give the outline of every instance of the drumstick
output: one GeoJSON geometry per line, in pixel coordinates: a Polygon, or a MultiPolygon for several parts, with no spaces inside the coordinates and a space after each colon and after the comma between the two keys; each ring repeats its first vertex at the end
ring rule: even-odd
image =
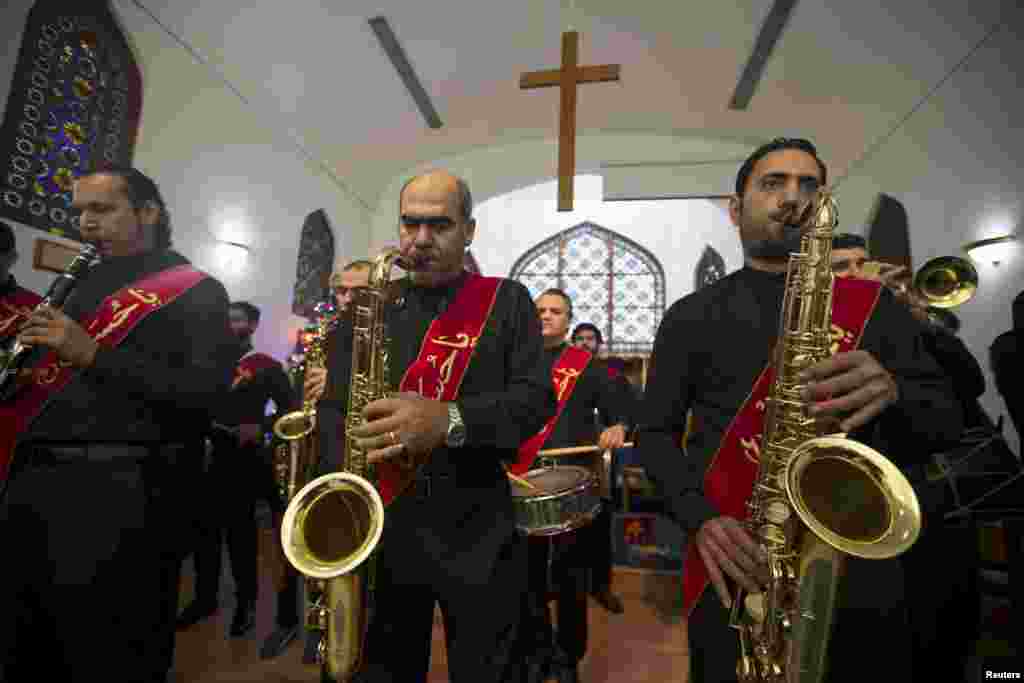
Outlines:
{"type": "MultiPolygon", "coordinates": [[[[583,446],[563,448],[540,450],[537,454],[538,457],[552,457],[583,454],[602,451],[605,450],[596,445],[591,446],[583,446]]],[[[632,442],[625,442],[622,447],[631,447],[635,444],[632,442]]]]}
{"type": "Polygon", "coordinates": [[[510,472],[506,468],[506,473],[508,477],[512,482],[533,490],[538,490],[538,487],[526,480],[510,472]]]}

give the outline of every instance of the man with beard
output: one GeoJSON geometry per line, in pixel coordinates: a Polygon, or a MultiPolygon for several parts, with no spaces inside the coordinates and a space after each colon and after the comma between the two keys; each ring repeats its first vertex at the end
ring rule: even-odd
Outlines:
{"type": "MultiPolygon", "coordinates": [[[[399,193],[399,246],[409,277],[394,282],[385,311],[391,377],[400,393],[370,403],[361,414],[364,421],[351,435],[376,466],[377,486],[388,507],[376,560],[376,592],[361,681],[426,682],[435,605],[439,603],[444,619],[450,680],[493,683],[504,680],[516,664],[512,656],[526,576],[526,543],[516,530],[511,488],[503,466],[516,460],[519,445],[539,430],[555,411],[554,393],[543,360],[543,348],[534,305],[526,288],[513,280],[483,277],[463,270],[465,252],[476,231],[471,194],[465,180],[438,169],[411,178],[399,193]],[[409,470],[396,458],[425,464],[409,470]],[[405,489],[403,479],[411,474],[415,479],[405,489]]],[[[343,316],[328,361],[329,397],[339,400],[343,418],[352,370],[352,316],[343,316]]]]}
{"type": "MultiPolygon", "coordinates": [[[[741,649],[737,631],[727,626],[736,583],[755,595],[769,582],[765,551],[739,519],[744,513],[723,514],[722,509],[742,510],[752,491],[733,481],[736,475],[755,476],[764,421],[763,400],[752,396],[752,386],[771,360],[771,350],[777,341],[789,254],[800,250],[801,222],[826,179],[826,170],[813,145],[805,140],[777,139],[757,149],[740,167],[729,213],[740,234],[746,256],[744,268],[676,302],[665,314],[657,333],[643,406],[639,443],[646,470],[664,495],[669,513],[692,538],[684,569],[684,603],[688,615],[692,681],[736,681],[741,649]],[[701,428],[692,434],[684,452],[679,443],[690,409],[701,428]]],[[[921,465],[935,451],[958,438],[964,419],[949,382],[922,346],[919,325],[886,289],[865,282],[836,280],[832,319],[838,352],[804,370],[800,378],[808,414],[878,450],[899,465],[921,465]]],[[[826,651],[830,681],[863,680],[865,652],[875,661],[884,661],[887,679],[913,680],[904,608],[903,578],[899,559],[869,560],[846,557],[831,640],[826,651]]]]}
{"type": "MultiPolygon", "coordinates": [[[[272,399],[280,415],[291,411],[297,403],[288,378],[280,361],[253,349],[252,336],[259,324],[260,310],[249,302],[240,301],[230,304],[230,328],[237,340],[238,359],[230,394],[216,412],[210,438],[213,444],[212,462],[207,478],[207,517],[200,525],[200,536],[195,553],[196,596],[178,618],[178,629],[188,628],[217,612],[221,571],[222,543],[225,536],[236,589],[236,606],[229,632],[232,637],[244,636],[253,626],[258,587],[257,566],[257,529],[255,517],[255,501],[262,497],[280,512],[281,506],[264,437],[272,428],[275,417],[266,415],[267,402],[272,399]]],[[[278,610],[279,626],[293,627],[298,624],[281,624],[280,619],[298,621],[294,608],[278,610]]],[[[297,598],[293,591],[290,597],[293,606],[297,598]]]]}
{"type": "MultiPolygon", "coordinates": [[[[922,532],[914,546],[900,556],[906,578],[906,599],[914,668],[928,666],[945,671],[964,671],[978,634],[980,598],[977,588],[977,530],[975,524],[947,524],[943,518],[956,505],[950,480],[928,473],[933,464],[904,467],[904,473],[914,487],[922,512],[922,532]],[[941,562],[943,572],[930,571],[941,562]]],[[[985,390],[985,380],[980,365],[953,328],[939,323],[944,320],[958,327],[956,315],[945,309],[929,310],[926,300],[909,285],[910,273],[906,267],[882,262],[878,275],[863,266],[871,260],[866,240],[858,234],[840,233],[833,237],[831,259],[833,273],[838,277],[852,277],[878,280],[890,289],[896,301],[902,303],[920,325],[919,337],[923,347],[949,379],[962,411],[964,434],[994,431],[995,425],[978,401],[985,390]]],[[[995,446],[955,470],[958,476],[989,467],[998,472],[1015,463],[999,457],[1004,453],[995,446]]],[[[951,451],[952,458],[959,458],[970,446],[965,445],[951,451]]]]}
{"type": "Polygon", "coordinates": [[[134,168],[110,168],[83,176],[74,183],[72,207],[80,213],[81,236],[97,247],[102,259],[80,281],[61,311],[46,307],[34,312],[20,331],[21,342],[36,348],[26,383],[0,413],[22,419],[8,487],[0,507],[0,528],[9,547],[17,549],[17,559],[6,562],[0,589],[0,667],[12,682],[38,679],[41,665],[49,675],[64,680],[163,681],[171,664],[181,539],[191,521],[187,514],[192,465],[213,410],[228,390],[234,358],[227,321],[228,299],[224,287],[171,249],[171,224],[157,184],[134,168]]]}

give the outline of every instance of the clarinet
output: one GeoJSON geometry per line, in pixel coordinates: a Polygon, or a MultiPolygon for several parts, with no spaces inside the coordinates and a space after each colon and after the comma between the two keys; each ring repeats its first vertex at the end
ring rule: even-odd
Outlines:
{"type": "MultiPolygon", "coordinates": [[[[55,279],[35,310],[39,310],[43,306],[59,309],[63,307],[68,297],[82,276],[99,261],[99,256],[94,246],[88,244],[83,246],[64,272],[55,279]]],[[[2,352],[3,360],[0,366],[0,397],[9,398],[13,391],[17,377],[33,349],[21,343],[15,334],[6,344],[2,352]]]]}

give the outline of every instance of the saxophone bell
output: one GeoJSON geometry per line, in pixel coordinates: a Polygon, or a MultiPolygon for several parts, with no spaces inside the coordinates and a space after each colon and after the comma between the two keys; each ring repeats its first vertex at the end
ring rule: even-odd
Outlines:
{"type": "MultiPolygon", "coordinates": [[[[358,447],[350,433],[363,421],[362,408],[389,393],[387,345],[383,315],[392,266],[405,263],[397,249],[387,249],[375,258],[367,289],[358,292],[352,302],[353,320],[352,366],[345,429],[343,462],[340,470],[315,478],[294,494],[286,510],[281,525],[281,543],[287,561],[306,577],[310,595],[305,627],[320,634],[318,651],[323,680],[348,681],[361,670],[374,587],[374,558],[384,527],[384,505],[374,483],[376,475],[366,451],[358,447]]],[[[300,434],[309,426],[308,408],[281,418],[281,434],[300,434]]]]}

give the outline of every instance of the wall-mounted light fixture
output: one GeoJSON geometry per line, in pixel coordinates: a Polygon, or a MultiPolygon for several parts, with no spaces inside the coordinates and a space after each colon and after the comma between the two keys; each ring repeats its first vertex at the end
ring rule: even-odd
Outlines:
{"type": "Polygon", "coordinates": [[[250,247],[241,243],[223,240],[217,240],[215,251],[218,266],[226,272],[232,274],[240,272],[244,267],[248,258],[250,247]]]}
{"type": "Polygon", "coordinates": [[[995,266],[999,265],[1013,249],[1018,238],[1015,233],[1006,235],[978,240],[963,245],[964,252],[973,260],[980,263],[990,263],[995,266]]]}

